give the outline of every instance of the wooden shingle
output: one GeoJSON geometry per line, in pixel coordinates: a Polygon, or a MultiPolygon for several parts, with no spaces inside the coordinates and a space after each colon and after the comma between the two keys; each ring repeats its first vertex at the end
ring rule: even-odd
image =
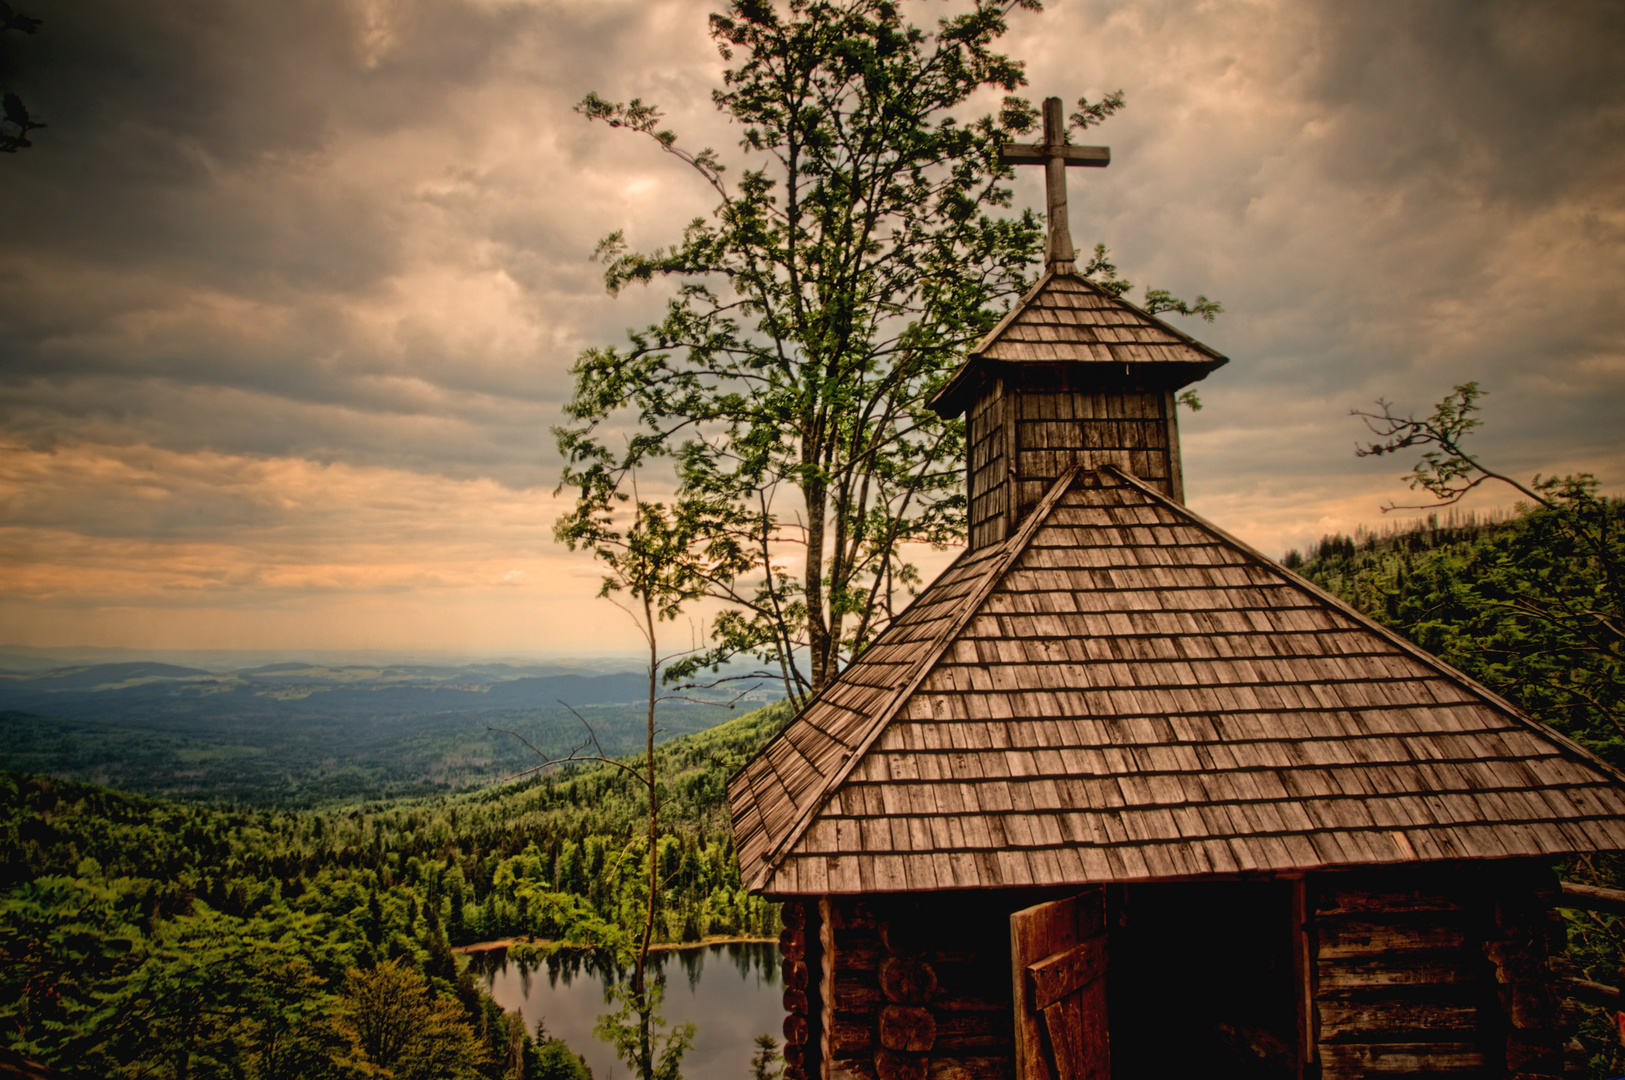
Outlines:
{"type": "MultiPolygon", "coordinates": [[[[1092,281],[1073,273],[1048,270],[987,335],[971,350],[965,363],[953,374],[931,405],[944,415],[956,415],[968,406],[973,373],[988,362],[1019,364],[1083,364],[1087,366],[1179,369],[1184,382],[1196,381],[1228,361],[1225,357],[1123,298],[1114,296],[1092,281]]],[[[1101,414],[1088,408],[1088,395],[1082,395],[1086,405],[1076,413],[1078,419],[1101,414]]]]}

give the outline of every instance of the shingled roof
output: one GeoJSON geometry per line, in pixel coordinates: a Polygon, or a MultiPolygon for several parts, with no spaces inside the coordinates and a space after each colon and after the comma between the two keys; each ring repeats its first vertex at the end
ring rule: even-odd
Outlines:
{"type": "Polygon", "coordinates": [[[1228,362],[1227,358],[1126,300],[1116,296],[1079,274],[1049,270],[972,350],[931,404],[942,415],[956,415],[964,410],[976,370],[982,361],[1021,363],[1080,363],[1092,366],[1115,365],[1143,375],[1148,365],[1179,386],[1195,381],[1228,362]]]}
{"type": "Polygon", "coordinates": [[[745,882],[770,895],[931,890],[1143,880],[1445,859],[1544,856],[1625,848],[1625,777],[1487,690],[1123,472],[1110,468],[1064,475],[1011,538],[963,555],[728,785],[745,882]]]}

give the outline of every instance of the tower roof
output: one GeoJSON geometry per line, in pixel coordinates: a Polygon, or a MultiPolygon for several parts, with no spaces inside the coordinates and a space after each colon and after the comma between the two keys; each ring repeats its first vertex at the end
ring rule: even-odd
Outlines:
{"type": "Polygon", "coordinates": [[[988,362],[1053,364],[1079,363],[1098,366],[1103,374],[1151,379],[1175,388],[1196,381],[1228,362],[1227,358],[1126,300],[1117,297],[1079,274],[1049,269],[977,345],[930,404],[941,416],[956,416],[967,408],[978,370],[988,362]]]}
{"type": "Polygon", "coordinates": [[[777,895],[1075,884],[1467,858],[1542,856],[1625,848],[1625,776],[1452,668],[1287,571],[1126,473],[1109,468],[1064,474],[1012,537],[963,555],[728,785],[742,872],[749,887],[777,895]]]}

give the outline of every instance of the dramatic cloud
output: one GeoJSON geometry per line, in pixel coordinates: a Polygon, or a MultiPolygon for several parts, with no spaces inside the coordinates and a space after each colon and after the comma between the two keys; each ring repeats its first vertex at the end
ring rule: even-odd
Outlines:
{"type": "MultiPolygon", "coordinates": [[[[570,107],[588,90],[661,103],[686,142],[733,152],[735,137],[709,107],[720,63],[704,32],[709,2],[303,0],[257,5],[191,0],[39,6],[43,33],[14,47],[18,89],[49,124],[31,149],[0,162],[8,219],[0,264],[0,640],[37,644],[444,647],[506,651],[611,647],[626,639],[612,613],[591,615],[595,572],[549,539],[558,469],[551,436],[579,349],[615,341],[658,309],[658,289],[607,297],[589,253],[603,233],[623,227],[634,246],[666,244],[710,202],[701,184],[645,141],[585,123],[570,107]]],[[[1101,131],[1115,164],[1072,180],[1074,238],[1105,242],[1135,282],[1221,298],[1226,315],[1190,329],[1234,360],[1200,388],[1207,409],[1183,419],[1192,506],[1270,553],[1379,519],[1379,504],[1405,494],[1394,463],[1355,461],[1353,409],[1383,395],[1418,411],[1470,378],[1490,389],[1482,451],[1512,473],[1595,470],[1610,490],[1625,488],[1625,307],[1625,188],[1625,13],[1614,3],[1057,2],[1043,15],[1016,13],[1006,49],[1028,62],[1034,96],[1126,91],[1130,108],[1101,131]]],[[[1019,177],[1018,198],[1038,201],[1039,179],[1019,177]]],[[[919,3],[921,22],[950,9],[919,3]]]]}

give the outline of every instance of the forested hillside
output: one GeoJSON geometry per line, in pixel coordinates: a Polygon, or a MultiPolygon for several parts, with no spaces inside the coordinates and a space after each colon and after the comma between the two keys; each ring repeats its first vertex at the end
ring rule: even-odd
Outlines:
{"type": "MultiPolygon", "coordinates": [[[[534,1045],[515,1014],[504,1014],[456,967],[452,946],[520,934],[575,946],[615,946],[624,927],[641,925],[648,854],[638,790],[616,769],[575,765],[556,775],[465,795],[364,805],[337,812],[223,810],[151,799],[42,776],[0,773],[0,861],[6,889],[0,908],[0,1010],[5,1043],[45,1060],[108,1076],[360,1076],[386,1066],[398,1077],[574,1077],[579,1064],[560,1044],[534,1045]]],[[[725,778],[787,718],[781,704],[659,748],[667,830],[656,855],[664,888],[657,909],[657,940],[777,933],[776,908],[744,893],[722,803],[725,778]]]]}
{"type": "Polygon", "coordinates": [[[1511,517],[1432,516],[1416,524],[1380,532],[1328,536],[1310,553],[1288,552],[1283,564],[1415,642],[1617,765],[1625,766],[1625,616],[1621,609],[1621,568],[1625,563],[1625,500],[1601,499],[1588,504],[1530,508],[1511,517]]]}

